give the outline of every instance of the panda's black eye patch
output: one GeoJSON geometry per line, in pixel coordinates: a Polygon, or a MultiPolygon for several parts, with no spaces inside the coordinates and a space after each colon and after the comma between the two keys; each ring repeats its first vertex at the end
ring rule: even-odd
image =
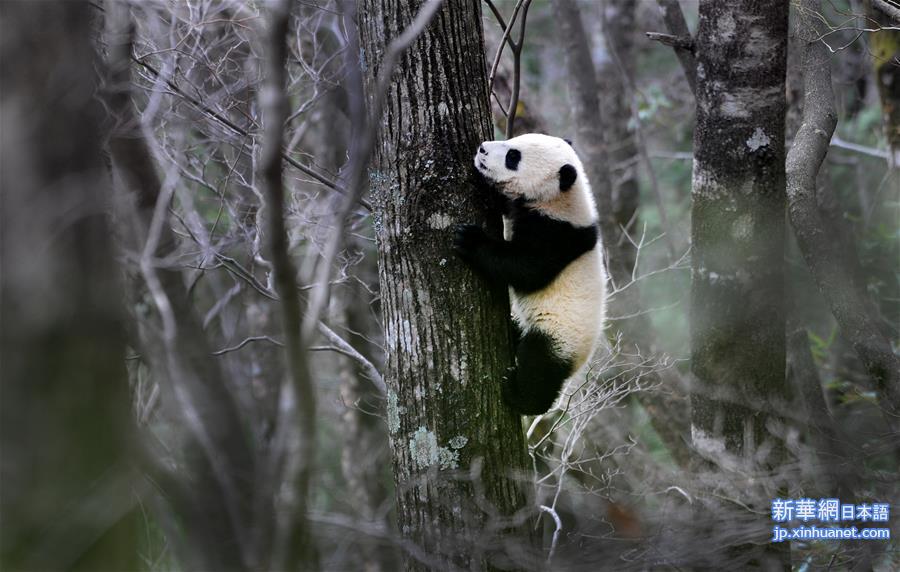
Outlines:
{"type": "Polygon", "coordinates": [[[563,192],[568,191],[573,185],[577,177],[577,171],[573,165],[569,164],[565,164],[559,169],[560,185],[560,190],[563,192]]]}
{"type": "Polygon", "coordinates": [[[517,170],[522,155],[520,151],[516,149],[510,149],[507,153],[505,159],[505,165],[507,169],[512,170],[517,170]]]}

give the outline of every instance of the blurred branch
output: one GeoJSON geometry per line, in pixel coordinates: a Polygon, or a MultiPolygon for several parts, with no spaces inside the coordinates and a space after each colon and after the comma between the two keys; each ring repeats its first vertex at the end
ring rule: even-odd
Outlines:
{"type": "Polygon", "coordinates": [[[385,382],[382,376],[376,367],[367,359],[347,342],[322,322],[319,322],[318,327],[319,331],[335,346],[335,350],[340,352],[354,360],[358,363],[366,374],[376,386],[383,396],[387,391],[385,382]]]}
{"type": "Polygon", "coordinates": [[[556,551],[559,535],[562,529],[562,522],[556,510],[545,505],[540,505],[539,507],[540,511],[550,514],[554,522],[555,527],[552,536],[551,543],[546,561],[548,566],[551,564],[556,551]]]}
{"type": "Polygon", "coordinates": [[[900,412],[900,359],[894,354],[889,340],[884,336],[853,283],[851,274],[819,213],[816,198],[816,177],[827,152],[837,121],[832,90],[828,47],[820,40],[814,15],[818,13],[818,0],[804,0],[801,5],[801,16],[798,35],[804,43],[803,60],[805,98],[802,124],[787,155],[786,170],[790,218],[802,252],[822,294],[828,302],[844,336],[850,341],[877,387],[882,410],[889,425],[896,429],[900,412]]]}
{"type": "MultiPolygon", "coordinates": [[[[163,78],[161,72],[154,66],[146,61],[144,57],[137,57],[132,50],[128,55],[129,59],[143,68],[155,79],[162,79],[169,89],[176,95],[180,97],[201,112],[238,135],[249,138],[255,137],[250,132],[236,124],[227,117],[181,89],[171,78],[163,78]]],[[[281,157],[293,167],[327,187],[345,195],[347,191],[330,178],[301,163],[281,150],[281,157]]],[[[357,202],[371,213],[372,208],[370,203],[361,197],[357,202]]],[[[90,5],[104,13],[104,8],[94,3],[90,5]]]]}
{"type": "Polygon", "coordinates": [[[815,363],[810,350],[810,343],[807,329],[800,327],[792,330],[788,327],[786,353],[789,378],[802,401],[805,413],[798,421],[799,428],[807,430],[825,470],[822,486],[816,487],[823,495],[838,493],[842,496],[852,494],[852,488],[843,481],[839,467],[840,462],[848,456],[827,403],[815,363]]]}
{"type": "Polygon", "coordinates": [[[696,63],[694,55],[694,41],[686,22],[678,0],[656,0],[662,13],[663,20],[670,34],[647,33],[648,38],[673,47],[685,73],[686,80],[692,92],[696,95],[696,63]]]}
{"type": "Polygon", "coordinates": [[[842,149],[853,151],[861,154],[883,159],[887,160],[891,157],[888,151],[867,146],[862,145],[855,143],[846,141],[835,135],[831,137],[830,146],[842,149]]]}
{"type": "Polygon", "coordinates": [[[612,35],[609,31],[610,26],[605,10],[601,10],[604,33],[608,50],[616,66],[617,71],[622,79],[621,84],[626,88],[625,99],[631,101],[631,118],[634,124],[634,132],[637,142],[637,151],[645,167],[650,180],[650,184],[660,219],[661,226],[664,231],[664,238],[670,262],[676,260],[677,256],[672,229],[668,220],[667,212],[661,191],[653,164],[648,154],[648,147],[638,107],[638,95],[641,95],[631,75],[620,57],[618,48],[612,40],[612,35]]]}
{"type": "MultiPolygon", "coordinates": [[[[223,115],[184,91],[172,79],[164,78],[164,82],[175,94],[182,98],[200,111],[237,134],[246,137],[254,137],[251,133],[239,126],[223,115]]],[[[338,186],[336,182],[297,161],[282,151],[280,156],[290,165],[327,187],[345,195],[346,190],[338,186]]],[[[154,79],[159,79],[161,74],[155,67],[131,54],[130,58],[149,72],[154,79]]],[[[371,205],[366,202],[359,203],[371,212],[371,205]]]]}
{"type": "Polygon", "coordinates": [[[255,336],[247,337],[236,345],[220,349],[212,352],[211,355],[220,356],[231,352],[238,351],[250,343],[264,341],[280,347],[284,347],[283,343],[269,336],[261,335],[263,336],[255,336]]]}
{"type": "Polygon", "coordinates": [[[281,319],[288,376],[280,391],[280,404],[276,424],[276,441],[280,446],[273,447],[270,478],[274,478],[260,501],[260,514],[264,514],[271,508],[275,508],[275,526],[271,554],[260,554],[260,560],[273,569],[318,568],[318,555],[307,518],[308,504],[316,444],[316,395],[305,352],[306,339],[301,332],[301,319],[304,311],[297,288],[296,273],[289,251],[288,233],[285,224],[285,192],[282,171],[284,129],[289,113],[286,79],[287,46],[292,0],[279,0],[270,4],[270,18],[266,40],[265,79],[260,92],[260,105],[264,121],[259,164],[259,177],[265,201],[268,247],[275,288],[281,303],[281,319]],[[287,487],[291,494],[280,494],[287,487]]]}

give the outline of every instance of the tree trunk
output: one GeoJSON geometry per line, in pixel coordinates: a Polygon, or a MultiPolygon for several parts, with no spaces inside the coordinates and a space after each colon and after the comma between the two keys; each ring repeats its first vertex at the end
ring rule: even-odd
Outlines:
{"type": "MultiPolygon", "coordinates": [[[[496,537],[508,523],[488,515],[510,515],[524,505],[524,498],[511,473],[525,467],[525,449],[521,420],[500,402],[500,381],[513,360],[508,331],[509,311],[506,291],[493,291],[450,252],[453,223],[488,223],[489,231],[500,236],[500,217],[491,197],[478,193],[473,178],[472,157],[479,143],[491,135],[480,4],[474,0],[449,0],[401,60],[386,96],[383,118],[372,118],[382,131],[370,175],[380,262],[379,271],[386,345],[387,417],[397,494],[399,528],[433,558],[465,567],[483,567],[494,560],[489,552],[505,546],[496,537]]],[[[377,76],[379,63],[387,45],[410,24],[422,3],[403,0],[364,0],[359,14],[365,67],[371,86],[377,76]]],[[[409,559],[410,569],[419,566],[409,559]]]]}
{"type": "MultiPolygon", "coordinates": [[[[692,395],[692,436],[695,449],[704,458],[727,469],[750,468],[759,460],[770,466],[779,463],[775,453],[762,460],[756,456],[767,445],[778,444],[779,438],[768,433],[766,425],[773,407],[781,406],[785,388],[785,325],[783,273],[785,202],[785,154],[784,145],[786,52],[788,25],[788,2],[784,0],[761,0],[737,3],[702,0],[697,38],[697,125],[695,133],[692,202],[692,283],[690,308],[693,386],[692,395]]],[[[754,547],[747,545],[734,550],[735,564],[767,558],[754,547]]]]}
{"type": "Polygon", "coordinates": [[[0,184],[2,199],[0,222],[3,267],[0,304],[2,349],[0,431],[2,438],[0,568],[12,570],[139,570],[137,516],[133,511],[137,476],[132,467],[133,437],[130,396],[124,361],[122,293],[105,215],[109,205],[109,188],[101,153],[102,110],[94,98],[96,61],[91,43],[91,9],[87,2],[0,3],[0,83],[3,87],[0,184]]]}

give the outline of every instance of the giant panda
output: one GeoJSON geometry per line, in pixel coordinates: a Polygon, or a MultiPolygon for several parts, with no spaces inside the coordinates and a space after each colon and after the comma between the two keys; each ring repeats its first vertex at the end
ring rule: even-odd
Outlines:
{"type": "Polygon", "coordinates": [[[598,228],[598,213],[582,163],[570,143],[563,139],[541,134],[524,134],[505,141],[486,141],[479,146],[474,158],[474,165],[481,180],[503,198],[503,240],[491,238],[478,225],[458,224],[454,231],[453,249],[472,269],[488,279],[508,286],[513,320],[517,336],[516,365],[503,384],[503,398],[516,413],[530,415],[543,414],[551,408],[566,380],[580,373],[598,345],[604,326],[607,283],[598,228]]]}

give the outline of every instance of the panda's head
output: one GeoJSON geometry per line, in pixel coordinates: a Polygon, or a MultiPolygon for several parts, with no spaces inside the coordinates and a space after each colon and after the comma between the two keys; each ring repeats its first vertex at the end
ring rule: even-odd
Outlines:
{"type": "Polygon", "coordinates": [[[479,173],[501,192],[511,199],[520,199],[530,203],[544,203],[570,192],[584,176],[582,164],[570,143],[563,139],[546,135],[533,133],[521,135],[505,141],[487,141],[482,143],[475,153],[474,164],[479,173]]]}

